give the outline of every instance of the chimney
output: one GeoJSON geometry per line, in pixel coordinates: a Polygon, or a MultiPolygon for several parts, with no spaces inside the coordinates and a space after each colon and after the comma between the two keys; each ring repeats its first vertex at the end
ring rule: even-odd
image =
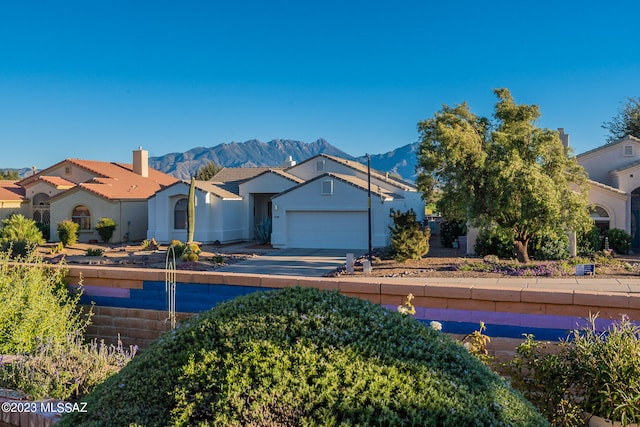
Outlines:
{"type": "Polygon", "coordinates": [[[297,163],[297,162],[293,160],[291,155],[288,155],[285,161],[283,161],[281,166],[285,168],[291,167],[296,165],[297,163]]]}
{"type": "Polygon", "coordinates": [[[143,147],[139,147],[138,150],[133,150],[133,171],[137,174],[143,177],[149,177],[148,168],[149,170],[148,163],[148,151],[141,148],[143,147]]]}
{"type": "Polygon", "coordinates": [[[565,134],[564,132],[564,128],[558,128],[559,135],[562,143],[565,148],[568,148],[569,146],[569,134],[565,134]]]}

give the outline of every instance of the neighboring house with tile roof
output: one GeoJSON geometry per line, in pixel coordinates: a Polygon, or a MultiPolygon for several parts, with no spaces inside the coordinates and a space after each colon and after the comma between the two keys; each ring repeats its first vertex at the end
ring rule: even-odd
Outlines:
{"type": "Polygon", "coordinates": [[[12,214],[21,214],[27,217],[29,213],[28,206],[28,202],[25,196],[24,189],[17,184],[17,181],[4,180],[0,180],[0,220],[3,220],[12,214]]]}
{"type": "Polygon", "coordinates": [[[50,241],[57,241],[57,224],[64,220],[71,219],[80,225],[79,242],[101,241],[95,227],[100,217],[112,218],[118,224],[110,242],[141,240],[146,237],[148,226],[147,199],[161,189],[176,182],[176,178],[148,167],[148,152],[140,148],[133,151],[133,163],[129,164],[75,159],[67,159],[32,175],[16,183],[22,190],[24,199],[28,203],[27,216],[39,222],[50,225],[50,241]]]}
{"type": "MultiPolygon", "coordinates": [[[[368,167],[357,162],[322,154],[297,164],[291,161],[278,168],[224,168],[208,181],[211,186],[207,191],[198,183],[196,215],[196,240],[203,242],[219,241],[223,243],[256,239],[256,226],[268,219],[272,222],[271,244],[278,248],[297,247],[310,248],[363,249],[368,248],[368,167]],[[232,193],[236,198],[215,196],[214,188],[232,193]]],[[[421,221],[424,213],[424,204],[415,186],[371,169],[372,246],[381,247],[389,244],[389,227],[392,223],[390,214],[392,209],[405,211],[413,208],[421,221]]],[[[187,182],[164,189],[149,199],[150,230],[147,238],[154,237],[161,242],[186,239],[186,223],[182,220],[188,192],[187,182]]]]}
{"type": "Polygon", "coordinates": [[[631,247],[637,252],[640,248],[640,139],[631,135],[577,155],[577,162],[585,168],[590,180],[589,201],[593,206],[592,215],[598,227],[602,229],[615,228],[623,229],[632,235],[632,242],[631,247]]]}

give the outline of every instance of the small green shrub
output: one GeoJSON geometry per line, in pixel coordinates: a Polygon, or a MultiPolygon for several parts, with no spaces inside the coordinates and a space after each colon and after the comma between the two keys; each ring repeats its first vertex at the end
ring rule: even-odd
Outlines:
{"type": "Polygon", "coordinates": [[[515,258],[514,245],[514,239],[513,232],[499,227],[488,227],[480,230],[474,248],[475,253],[480,256],[495,255],[503,259],[510,259],[515,258]]]}
{"type": "Polygon", "coordinates": [[[110,218],[102,217],[104,218],[99,218],[98,222],[95,227],[102,240],[103,243],[108,243],[110,239],[111,239],[116,228],[116,224],[114,220],[110,218]]]}
{"type": "Polygon", "coordinates": [[[440,225],[440,241],[442,246],[448,248],[452,248],[454,243],[458,238],[460,236],[466,235],[467,231],[466,222],[464,221],[451,220],[447,221],[443,221],[440,225]]]}
{"type": "Polygon", "coordinates": [[[64,246],[62,242],[59,242],[54,246],[49,249],[50,254],[54,254],[61,253],[64,251],[64,246]]]}
{"type": "Polygon", "coordinates": [[[64,343],[68,335],[84,331],[89,322],[91,314],[83,315],[79,308],[80,293],[70,293],[63,281],[65,271],[61,266],[51,267],[32,255],[25,259],[32,265],[22,264],[9,266],[8,254],[0,252],[0,325],[0,354],[31,353],[36,349],[38,344],[47,341],[54,343],[64,343]]]}
{"type": "Polygon", "coordinates": [[[88,248],[86,252],[86,256],[102,256],[104,252],[103,249],[99,248],[88,248]]]}
{"type": "Polygon", "coordinates": [[[49,241],[50,239],[50,224],[44,224],[40,222],[36,222],[36,225],[41,232],[45,241],[49,241]]]}
{"type": "Polygon", "coordinates": [[[187,247],[187,245],[178,240],[172,240],[170,243],[169,248],[173,248],[176,258],[180,258],[183,254],[185,251],[187,247]]]}
{"type": "Polygon", "coordinates": [[[58,343],[47,341],[40,343],[32,354],[25,355],[10,363],[0,363],[0,386],[7,388],[17,389],[24,392],[32,399],[51,398],[65,400],[77,400],[88,393],[97,385],[126,365],[136,355],[137,347],[131,346],[126,350],[119,339],[117,345],[106,345],[102,340],[99,344],[95,339],[87,344],[78,332],[74,335],[68,335],[65,343],[58,343]]]}
{"type": "Polygon", "coordinates": [[[392,254],[395,260],[402,263],[408,259],[419,259],[429,252],[429,242],[430,232],[429,228],[423,229],[421,225],[416,219],[416,213],[411,209],[406,212],[397,211],[392,209],[390,215],[393,219],[393,227],[389,227],[390,231],[391,247],[392,254]]]}
{"type": "Polygon", "coordinates": [[[632,236],[624,230],[614,228],[604,231],[605,238],[608,238],[609,248],[618,254],[628,254],[632,239],[632,236]]]}
{"type": "Polygon", "coordinates": [[[57,231],[58,237],[61,243],[66,247],[71,246],[77,243],[78,237],[79,224],[71,220],[64,220],[57,224],[57,231]]]}
{"type": "Polygon", "coordinates": [[[83,401],[87,402],[87,413],[64,414],[59,426],[129,425],[133,423],[148,426],[330,425],[499,426],[547,426],[544,418],[504,380],[467,352],[461,344],[409,316],[387,310],[372,303],[331,292],[308,288],[288,288],[280,290],[254,293],[218,305],[210,311],[201,313],[162,337],[120,371],[95,388],[83,401]]]}
{"type": "Polygon", "coordinates": [[[186,243],[183,247],[181,258],[184,261],[192,261],[190,262],[198,261],[201,250],[197,243],[186,243]]]}
{"type": "Polygon", "coordinates": [[[266,217],[255,226],[255,232],[256,238],[259,244],[266,244],[270,243],[271,239],[272,227],[272,223],[271,218],[266,217]]]}
{"type": "Polygon", "coordinates": [[[21,257],[25,257],[37,247],[45,243],[43,236],[34,220],[26,218],[22,215],[18,214],[14,214],[2,221],[3,226],[0,230],[0,250],[10,252],[12,258],[21,257]]]}
{"type": "Polygon", "coordinates": [[[602,237],[599,228],[594,224],[591,228],[584,232],[577,234],[577,254],[580,256],[590,256],[594,253],[602,249],[602,237]]]}
{"type": "Polygon", "coordinates": [[[567,338],[552,349],[548,344],[534,341],[532,334],[526,336],[526,340],[518,347],[516,356],[508,366],[515,387],[522,391],[554,425],[575,426],[585,426],[579,414],[586,412],[624,423],[640,423],[640,410],[638,398],[640,394],[640,365],[637,358],[640,353],[640,326],[633,323],[625,316],[601,333],[596,328],[596,316],[591,316],[587,326],[572,330],[567,338]]]}
{"type": "Polygon", "coordinates": [[[532,259],[541,260],[561,260],[569,258],[569,239],[567,233],[563,230],[550,228],[541,233],[534,236],[530,241],[528,246],[529,250],[529,254],[532,259]]]}

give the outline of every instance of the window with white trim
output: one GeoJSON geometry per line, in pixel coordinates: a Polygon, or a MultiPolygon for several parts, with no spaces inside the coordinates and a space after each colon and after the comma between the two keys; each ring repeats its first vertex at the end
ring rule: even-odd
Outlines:
{"type": "Polygon", "coordinates": [[[629,157],[634,155],[633,152],[633,145],[625,145],[623,151],[624,149],[623,154],[625,157],[629,157]]]}
{"type": "Polygon", "coordinates": [[[323,159],[319,159],[321,160],[317,160],[316,165],[316,170],[317,172],[321,172],[325,170],[325,160],[323,159]]]}

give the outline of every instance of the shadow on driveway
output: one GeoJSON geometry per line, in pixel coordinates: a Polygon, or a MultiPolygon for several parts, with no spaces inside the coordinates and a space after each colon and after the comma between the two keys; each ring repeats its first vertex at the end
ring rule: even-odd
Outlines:
{"type": "Polygon", "coordinates": [[[364,253],[364,250],[336,249],[302,249],[290,248],[278,250],[241,261],[234,264],[219,268],[215,271],[222,272],[227,272],[253,274],[280,275],[315,277],[321,277],[344,265],[347,253],[353,253],[356,258],[364,253]]]}

